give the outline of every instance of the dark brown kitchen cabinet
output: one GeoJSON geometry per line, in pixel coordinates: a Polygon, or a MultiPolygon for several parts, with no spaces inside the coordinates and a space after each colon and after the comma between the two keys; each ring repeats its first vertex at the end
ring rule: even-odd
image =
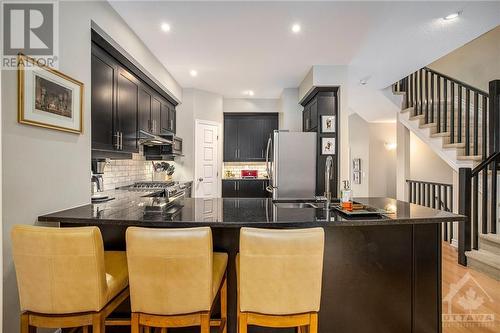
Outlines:
{"type": "Polygon", "coordinates": [[[266,179],[243,179],[245,180],[237,179],[224,179],[222,182],[222,196],[230,198],[230,197],[251,198],[269,197],[270,193],[266,191],[266,187],[269,185],[269,181],[266,179]]]}
{"type": "Polygon", "coordinates": [[[312,131],[316,131],[316,130],[318,126],[318,109],[317,100],[313,99],[304,107],[303,114],[303,131],[305,132],[312,131]]]}
{"type": "Polygon", "coordinates": [[[107,150],[111,151],[115,149],[114,122],[114,113],[115,103],[113,94],[118,68],[115,62],[102,50],[92,45],[91,70],[91,105],[92,115],[91,119],[92,139],[92,149],[107,150]]]}
{"type": "Polygon", "coordinates": [[[140,85],[138,93],[138,130],[150,131],[151,125],[151,113],[152,97],[150,92],[142,85],[140,85]]]}
{"type": "Polygon", "coordinates": [[[138,96],[138,82],[131,73],[119,67],[117,85],[117,106],[116,110],[117,116],[117,127],[119,135],[119,150],[126,152],[138,152],[137,135],[138,96]]]}
{"type": "Polygon", "coordinates": [[[150,132],[157,135],[160,134],[161,114],[161,104],[160,100],[156,97],[152,97],[151,108],[151,109],[150,132]]]}
{"type": "Polygon", "coordinates": [[[176,125],[175,108],[176,102],[163,91],[128,60],[115,49],[104,41],[92,31],[91,64],[91,92],[92,156],[98,158],[131,158],[133,153],[138,152],[138,147],[139,130],[157,134],[164,134],[175,133],[176,125]]]}
{"type": "Polygon", "coordinates": [[[278,115],[275,113],[264,114],[260,113],[255,114],[243,113],[233,114],[235,113],[226,113],[224,116],[224,162],[239,161],[265,161],[265,153],[268,139],[273,131],[278,129],[278,115]]]}

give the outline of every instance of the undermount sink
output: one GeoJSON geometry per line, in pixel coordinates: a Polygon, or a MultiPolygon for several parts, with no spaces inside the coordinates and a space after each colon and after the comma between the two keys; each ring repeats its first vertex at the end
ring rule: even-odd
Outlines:
{"type": "Polygon", "coordinates": [[[274,205],[278,208],[319,208],[323,207],[323,204],[321,203],[300,202],[275,202],[274,205]]]}

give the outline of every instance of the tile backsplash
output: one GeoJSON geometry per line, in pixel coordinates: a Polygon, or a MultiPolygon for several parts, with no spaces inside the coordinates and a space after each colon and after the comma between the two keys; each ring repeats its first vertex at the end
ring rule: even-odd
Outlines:
{"type": "Polygon", "coordinates": [[[104,188],[107,190],[113,189],[117,187],[128,185],[135,182],[142,181],[151,181],[153,176],[153,167],[151,161],[146,161],[141,152],[137,154],[133,154],[133,158],[128,160],[110,160],[107,164],[103,176],[103,180],[104,188]]]}
{"type": "Polygon", "coordinates": [[[237,178],[241,177],[241,170],[245,169],[256,170],[258,171],[258,177],[261,178],[266,177],[267,175],[265,164],[265,162],[225,162],[223,168],[223,178],[231,178],[226,176],[226,172],[228,171],[235,175],[231,177],[237,178]]]}

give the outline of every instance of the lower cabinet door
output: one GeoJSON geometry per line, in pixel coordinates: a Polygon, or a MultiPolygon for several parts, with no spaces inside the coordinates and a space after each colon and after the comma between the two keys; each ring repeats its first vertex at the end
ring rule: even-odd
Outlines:
{"type": "Polygon", "coordinates": [[[222,183],[222,197],[231,198],[238,197],[238,181],[234,180],[223,180],[222,183]]]}
{"type": "Polygon", "coordinates": [[[264,197],[264,193],[265,189],[264,185],[264,181],[260,180],[243,180],[239,182],[239,197],[246,198],[255,198],[264,197]]]}

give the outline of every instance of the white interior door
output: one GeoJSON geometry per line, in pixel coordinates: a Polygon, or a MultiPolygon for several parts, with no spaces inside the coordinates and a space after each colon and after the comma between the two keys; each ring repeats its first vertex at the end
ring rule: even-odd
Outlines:
{"type": "Polygon", "coordinates": [[[219,190],[220,186],[219,175],[220,168],[218,139],[219,129],[219,123],[201,120],[195,120],[195,164],[194,195],[195,197],[206,198],[211,198],[220,197],[219,190]]]}

